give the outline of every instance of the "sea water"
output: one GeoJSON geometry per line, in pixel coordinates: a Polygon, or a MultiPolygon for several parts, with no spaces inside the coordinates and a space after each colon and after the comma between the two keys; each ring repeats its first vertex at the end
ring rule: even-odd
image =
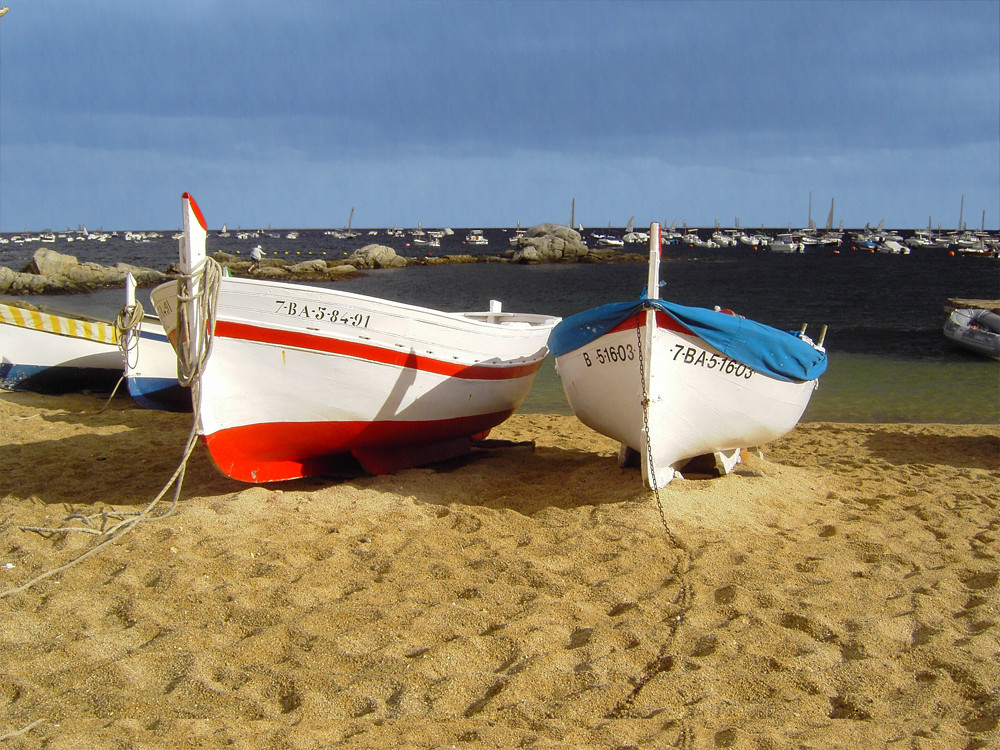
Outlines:
{"type": "MultiPolygon", "coordinates": [[[[1000,299],[1000,260],[915,251],[907,256],[851,252],[797,255],[759,253],[729,254],[705,249],[699,257],[674,257],[668,245],[661,268],[661,298],[688,305],[729,308],[744,316],[784,330],[799,330],[803,323],[814,338],[825,324],[829,365],[803,417],[810,421],[1000,423],[1000,364],[954,347],[942,335],[948,298],[1000,299]]],[[[487,310],[491,299],[501,300],[505,310],[565,316],[604,303],[638,298],[646,283],[647,263],[521,265],[492,262],[412,266],[403,269],[370,271],[355,279],[325,284],[357,293],[450,311],[487,310]]],[[[247,256],[254,243],[265,244],[270,256],[299,261],[315,257],[338,257],[370,241],[388,244],[411,258],[428,254],[403,241],[363,236],[339,245],[314,229],[293,241],[275,238],[223,241],[210,235],[209,250],[221,249],[247,256]]],[[[176,242],[167,236],[151,242],[77,243],[52,248],[103,264],[122,261],[164,270],[176,258],[176,242]]],[[[37,304],[113,319],[124,300],[123,290],[105,290],[88,294],[19,298],[37,304]]],[[[545,363],[521,411],[570,414],[551,356],[545,363]]],[[[461,244],[458,233],[434,254],[474,252],[461,244]]],[[[498,254],[508,232],[488,229],[492,254],[498,254]]],[[[10,249],[0,252],[0,263],[17,269],[25,262],[10,249]]],[[[140,291],[139,300],[148,306],[148,291],[140,291]]]]}
{"type": "MultiPolygon", "coordinates": [[[[665,260],[661,267],[661,297],[687,305],[725,308],[783,330],[799,330],[804,322],[814,338],[825,324],[829,366],[803,417],[807,421],[1000,423],[1000,363],[952,347],[941,333],[948,297],[1000,298],[1000,264],[994,258],[919,258],[875,255],[855,258],[766,255],[746,258],[665,260]]],[[[637,298],[646,284],[647,264],[513,266],[480,263],[468,266],[435,266],[378,272],[351,284],[350,290],[448,310],[486,309],[490,298],[500,299],[507,310],[565,316],[600,304],[637,298]]],[[[571,414],[550,357],[521,411],[571,414]]]]}

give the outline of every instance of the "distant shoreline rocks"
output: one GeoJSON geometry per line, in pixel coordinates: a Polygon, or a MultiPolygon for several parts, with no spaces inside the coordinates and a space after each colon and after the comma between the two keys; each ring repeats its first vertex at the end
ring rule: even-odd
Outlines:
{"type": "Polygon", "coordinates": [[[587,246],[579,232],[567,226],[548,223],[544,223],[528,229],[518,239],[516,248],[502,254],[512,262],[525,264],[582,262],[587,263],[608,263],[646,260],[647,255],[627,253],[609,249],[594,249],[587,246]]]}
{"type": "Polygon", "coordinates": [[[31,262],[22,271],[15,271],[7,267],[0,267],[0,292],[7,294],[51,294],[84,292],[102,288],[124,287],[126,277],[130,272],[141,286],[161,282],[171,278],[166,273],[121,262],[109,267],[91,262],[81,262],[74,256],[47,249],[39,249],[34,254],[31,262]]]}
{"type": "MultiPolygon", "coordinates": [[[[613,250],[588,248],[578,231],[562,225],[542,224],[526,230],[514,246],[499,255],[479,255],[459,254],[408,258],[398,255],[392,247],[376,244],[366,245],[341,260],[315,259],[297,262],[265,257],[257,269],[250,271],[251,261],[222,251],[209,254],[233,276],[292,281],[338,281],[360,276],[365,270],[403,268],[409,266],[478,263],[506,263],[529,264],[558,263],[603,263],[641,261],[647,256],[613,250]]],[[[81,262],[74,256],[43,248],[35,251],[30,263],[19,272],[0,265],[0,294],[11,295],[77,293],[99,289],[124,287],[126,274],[132,273],[140,286],[150,286],[178,276],[177,264],[173,264],[164,272],[123,263],[107,266],[91,262],[81,262]]]]}

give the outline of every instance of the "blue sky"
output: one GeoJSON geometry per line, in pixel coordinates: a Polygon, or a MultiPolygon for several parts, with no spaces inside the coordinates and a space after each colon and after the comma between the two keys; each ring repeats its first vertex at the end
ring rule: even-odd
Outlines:
{"type": "Polygon", "coordinates": [[[573,198],[576,220],[586,227],[684,221],[691,225],[804,226],[812,193],[812,218],[821,226],[835,197],[835,222],[852,227],[885,220],[888,227],[957,226],[962,196],[966,224],[996,229],[1000,220],[1000,2],[807,2],[587,2],[575,0],[540,2],[366,2],[211,0],[0,0],[12,9],[0,19],[0,230],[174,228],[180,224],[180,193],[193,193],[212,227],[343,227],[353,206],[355,226],[506,226],[568,221],[573,198]]]}

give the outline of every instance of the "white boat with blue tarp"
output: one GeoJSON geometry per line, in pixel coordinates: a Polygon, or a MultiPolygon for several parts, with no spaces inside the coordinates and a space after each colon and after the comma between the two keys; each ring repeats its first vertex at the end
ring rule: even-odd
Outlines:
{"type": "Polygon", "coordinates": [[[800,331],[785,332],[725,311],[683,306],[659,299],[659,225],[652,224],[650,234],[650,268],[647,292],[637,300],[600,306],[565,318],[554,330],[548,342],[570,406],[583,424],[622,443],[622,455],[639,454],[645,483],[654,488],[665,485],[691,458],[713,455],[718,471],[728,472],[739,459],[739,449],[765,444],[795,427],[828,363],[825,349],[800,331]]]}

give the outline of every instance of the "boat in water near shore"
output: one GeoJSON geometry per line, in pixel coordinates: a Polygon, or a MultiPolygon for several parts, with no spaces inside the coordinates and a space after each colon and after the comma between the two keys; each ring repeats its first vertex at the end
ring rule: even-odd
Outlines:
{"type": "Polygon", "coordinates": [[[946,338],[958,346],[986,357],[1000,359],[1000,314],[989,310],[977,308],[959,308],[952,311],[945,323],[943,330],[946,338]]]}

